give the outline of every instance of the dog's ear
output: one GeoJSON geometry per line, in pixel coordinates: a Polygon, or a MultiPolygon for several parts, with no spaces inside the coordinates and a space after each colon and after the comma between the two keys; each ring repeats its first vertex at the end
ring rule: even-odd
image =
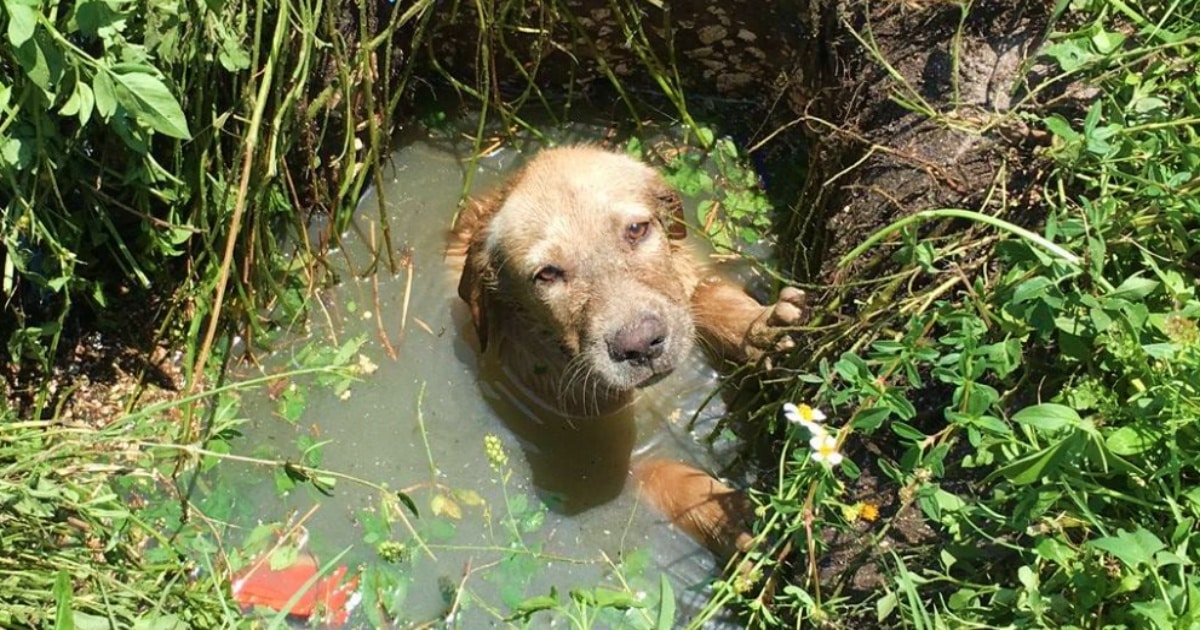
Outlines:
{"type": "Polygon", "coordinates": [[[468,249],[458,288],[459,297],[467,303],[475,328],[481,352],[487,348],[489,325],[487,315],[487,284],[494,281],[494,272],[482,239],[476,239],[468,249]]]}
{"type": "Polygon", "coordinates": [[[507,193],[506,187],[484,196],[472,199],[457,217],[451,235],[450,251],[464,256],[464,264],[458,288],[459,297],[467,303],[482,351],[487,349],[489,325],[487,314],[488,291],[489,283],[495,283],[495,272],[490,255],[486,248],[486,232],[491,221],[499,210],[507,193]]]}
{"type": "Polygon", "coordinates": [[[685,238],[687,233],[682,200],[677,191],[658,176],[654,185],[651,190],[652,200],[670,239],[677,240],[685,238]]]}

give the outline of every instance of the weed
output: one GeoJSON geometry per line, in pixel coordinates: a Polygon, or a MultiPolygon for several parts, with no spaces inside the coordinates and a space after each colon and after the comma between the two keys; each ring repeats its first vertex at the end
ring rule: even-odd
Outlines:
{"type": "MultiPolygon", "coordinates": [[[[1177,72],[1198,62],[1195,7],[1093,2],[1075,8],[1080,29],[1055,35],[1045,53],[1061,66],[1063,80],[1093,85],[1099,93],[1077,116],[1064,110],[1035,114],[1053,142],[1044,155],[1054,165],[1041,191],[1050,211],[1043,233],[1035,235],[983,210],[941,209],[916,213],[872,235],[841,261],[843,268],[864,252],[888,247],[905,266],[892,277],[881,279],[854,319],[817,327],[788,387],[790,399],[817,401],[841,427],[836,441],[847,457],[837,468],[814,467],[813,444],[792,425],[782,435],[778,485],[764,498],[760,545],[750,557],[773,578],[749,593],[727,582],[721,600],[740,602],[753,624],[772,625],[790,616],[827,623],[870,616],[875,624],[918,627],[1089,626],[1188,627],[1198,620],[1195,523],[1200,514],[1196,451],[1200,364],[1197,250],[1200,202],[1193,184],[1197,167],[1195,101],[1200,85],[1193,72],[1177,72]],[[822,571],[838,544],[864,549],[843,571],[871,563],[885,575],[873,595],[852,597],[822,571]],[[976,221],[1003,232],[996,238],[969,231],[959,238],[920,242],[907,227],[941,215],[976,221]],[[862,476],[895,487],[894,503],[878,522],[863,524],[862,476]],[[890,534],[918,512],[932,533],[905,543],[890,534]]],[[[757,414],[773,418],[774,405],[757,414]]]]}
{"type": "Polygon", "coordinates": [[[635,136],[626,142],[625,151],[641,159],[660,156],[665,162],[662,166],[665,179],[686,198],[700,198],[696,213],[696,230],[722,252],[742,252],[748,246],[759,244],[770,231],[774,208],[762,189],[761,181],[749,160],[729,137],[717,138],[714,131],[707,127],[684,128],[685,133],[698,137],[699,147],[669,141],[660,146],[646,147],[641,139],[635,136]]]}

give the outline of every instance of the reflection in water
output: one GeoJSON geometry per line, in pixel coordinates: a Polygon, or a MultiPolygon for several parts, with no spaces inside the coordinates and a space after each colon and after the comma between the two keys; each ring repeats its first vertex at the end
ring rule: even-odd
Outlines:
{"type": "Polygon", "coordinates": [[[603,416],[587,417],[567,417],[550,408],[506,373],[494,353],[487,353],[481,364],[480,387],[495,413],[518,439],[530,468],[534,486],[545,503],[556,512],[572,515],[609,502],[621,493],[629,476],[631,454],[635,448],[637,433],[632,405],[603,416]]]}
{"type": "MultiPolygon", "coordinates": [[[[322,467],[398,488],[411,488],[423,516],[417,522],[437,560],[415,553],[403,610],[415,621],[444,615],[448,604],[439,583],[465,584],[475,598],[504,613],[511,605],[507,588],[527,597],[595,585],[638,550],[649,555],[651,565],[671,576],[682,613],[703,597],[703,586],[716,569],[708,553],[637,503],[628,474],[632,460],[649,457],[676,459],[714,470],[727,457],[697,437],[706,435],[724,409],[710,397],[718,378],[698,350],[662,381],[644,390],[635,404],[612,417],[565,420],[537,404],[474,350],[467,309],[456,294],[457,274],[444,262],[445,239],[464,184],[467,148],[416,142],[397,151],[382,176],[385,190],[365,194],[353,228],[332,258],[344,282],[323,292],[309,324],[314,338],[337,344],[360,335],[367,339],[362,350],[380,369],[353,387],[345,401],[322,389],[310,389],[305,414],[297,426],[275,419],[271,401],[247,401],[245,408],[255,420],[246,430],[246,448],[293,456],[298,435],[312,435],[324,442],[322,467]],[[370,245],[382,242],[378,204],[382,198],[397,250],[412,260],[412,274],[359,278],[374,260],[370,245]],[[494,565],[514,549],[536,550],[545,560],[515,588],[508,577],[492,579],[471,573],[471,567],[494,565]],[[459,505],[463,514],[450,528],[436,526],[429,506],[437,492],[466,489],[483,499],[485,506],[459,505]],[[541,528],[519,528],[516,544],[502,525],[504,513],[525,498],[541,499],[551,510],[541,528]],[[510,454],[511,479],[492,471],[484,454],[483,436],[496,433],[510,454]],[[686,428],[698,413],[696,434],[686,428]]],[[[259,519],[282,518],[289,509],[304,513],[315,500],[323,505],[308,524],[315,546],[331,550],[354,549],[348,560],[379,562],[372,549],[363,547],[360,520],[378,504],[373,491],[341,483],[332,498],[294,491],[274,508],[269,483],[253,494],[259,519]]],[[[521,160],[515,152],[504,150],[481,160],[472,179],[477,192],[496,184],[521,160]]],[[[461,627],[477,627],[497,621],[484,607],[459,610],[461,627]]],[[[644,576],[648,592],[657,592],[657,573],[644,576]]],[[[287,349],[278,352],[276,360],[287,361],[287,349]]]]}

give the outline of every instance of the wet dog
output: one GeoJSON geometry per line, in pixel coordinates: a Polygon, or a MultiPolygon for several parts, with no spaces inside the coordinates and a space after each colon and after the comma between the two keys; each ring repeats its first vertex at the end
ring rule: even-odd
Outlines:
{"type": "MultiPolygon", "coordinates": [[[[625,155],[590,146],[570,146],[543,151],[496,193],[473,201],[455,221],[449,251],[464,257],[458,292],[468,306],[481,351],[495,358],[507,374],[534,397],[565,416],[590,418],[615,414],[630,404],[636,392],[674,370],[698,338],[719,357],[742,362],[790,342],[785,333],[803,319],[803,292],[786,288],[775,305],[761,305],[738,286],[707,270],[686,247],[681,198],[654,169],[625,155]]],[[[719,553],[728,553],[745,541],[737,507],[725,488],[706,474],[677,463],[644,465],[634,467],[648,499],[680,526],[719,553]],[[697,535],[698,531],[719,532],[715,536],[697,535]]]]}

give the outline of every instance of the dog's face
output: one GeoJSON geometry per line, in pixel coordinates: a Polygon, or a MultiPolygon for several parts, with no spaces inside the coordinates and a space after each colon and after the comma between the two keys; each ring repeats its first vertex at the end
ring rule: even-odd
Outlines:
{"type": "Polygon", "coordinates": [[[688,268],[674,255],[683,232],[679,197],[652,168],[623,155],[587,146],[550,149],[539,154],[497,199],[480,229],[473,234],[459,293],[471,306],[482,344],[488,344],[488,334],[501,334],[544,362],[535,369],[558,371],[558,389],[582,388],[610,394],[641,387],[672,371],[691,347],[694,330],[689,303],[693,282],[688,276],[688,268]]]}

